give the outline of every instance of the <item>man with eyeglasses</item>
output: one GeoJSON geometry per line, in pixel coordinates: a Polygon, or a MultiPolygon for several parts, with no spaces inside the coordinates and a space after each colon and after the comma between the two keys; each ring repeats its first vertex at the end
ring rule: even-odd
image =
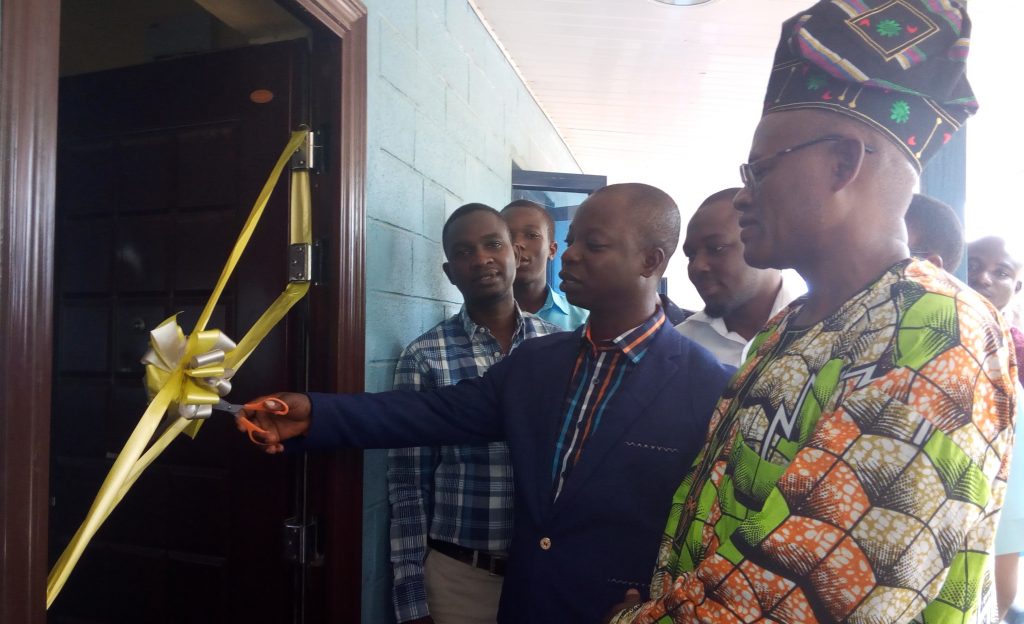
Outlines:
{"type": "Polygon", "coordinates": [[[633,593],[609,619],[615,623],[764,622],[995,622],[990,575],[995,527],[1004,495],[1015,410],[1015,356],[999,314],[987,301],[927,261],[910,258],[903,219],[921,168],[977,107],[963,72],[971,26],[965,11],[955,0],[823,0],[785,23],[748,163],[739,168],[744,186],[735,198],[747,263],[755,267],[795,268],[807,282],[810,293],[772,321],[753,340],[751,352],[718,403],[705,446],[675,494],[647,603],[633,593]]]}

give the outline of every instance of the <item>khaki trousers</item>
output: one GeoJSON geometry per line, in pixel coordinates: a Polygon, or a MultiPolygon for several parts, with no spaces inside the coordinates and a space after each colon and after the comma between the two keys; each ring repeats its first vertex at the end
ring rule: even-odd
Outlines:
{"type": "Polygon", "coordinates": [[[487,571],[462,562],[432,550],[427,554],[424,566],[424,578],[427,595],[427,604],[435,624],[495,624],[503,577],[491,574],[487,571]]]}

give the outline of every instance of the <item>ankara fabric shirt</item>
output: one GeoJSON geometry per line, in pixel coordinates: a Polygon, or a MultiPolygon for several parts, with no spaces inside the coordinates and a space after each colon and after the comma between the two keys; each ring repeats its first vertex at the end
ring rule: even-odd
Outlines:
{"type": "Polygon", "coordinates": [[[716,406],[706,446],[675,494],[652,583],[652,600],[613,618],[614,623],[751,622],[989,622],[992,579],[988,573],[998,512],[1004,495],[1015,408],[1016,359],[997,310],[960,282],[925,261],[900,261],[822,322],[800,330],[790,326],[802,306],[799,300],[771,321],[754,340],[750,356],[716,406]]]}

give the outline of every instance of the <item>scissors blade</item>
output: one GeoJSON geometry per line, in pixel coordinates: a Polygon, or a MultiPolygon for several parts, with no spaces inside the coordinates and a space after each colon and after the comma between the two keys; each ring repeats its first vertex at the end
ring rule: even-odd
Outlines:
{"type": "Polygon", "coordinates": [[[238,416],[239,412],[243,409],[242,405],[230,403],[222,399],[218,401],[218,403],[213,406],[213,409],[230,413],[238,416]]]}

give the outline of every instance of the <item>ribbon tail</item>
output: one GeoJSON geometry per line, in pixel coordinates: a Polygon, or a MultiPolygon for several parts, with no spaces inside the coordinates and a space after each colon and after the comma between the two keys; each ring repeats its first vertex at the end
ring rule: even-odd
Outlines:
{"type": "Polygon", "coordinates": [[[246,247],[283,170],[293,154],[307,137],[307,131],[297,131],[292,133],[290,140],[273,168],[252,209],[238,237],[212,293],[199,317],[193,331],[193,335],[205,329],[208,322],[229,278],[246,247]]]}
{"type": "Polygon", "coordinates": [[[295,282],[290,284],[269,307],[238,342],[238,347],[229,353],[225,359],[225,366],[236,371],[240,368],[258,345],[274,327],[307,292],[309,288],[309,282],[295,282]]]}
{"type": "Polygon", "coordinates": [[[133,485],[138,478],[188,425],[195,422],[202,422],[201,420],[193,421],[179,417],[169,425],[156,441],[146,451],[132,467],[130,473],[118,492],[117,501],[119,502],[133,485]]]}
{"type": "Polygon", "coordinates": [[[136,427],[122,449],[102,485],[86,517],[48,575],[47,584],[47,609],[52,605],[84,551],[86,546],[123,495],[121,491],[124,483],[129,479],[134,465],[143,452],[172,400],[178,394],[182,374],[178,373],[171,378],[150,403],[136,427]]]}

